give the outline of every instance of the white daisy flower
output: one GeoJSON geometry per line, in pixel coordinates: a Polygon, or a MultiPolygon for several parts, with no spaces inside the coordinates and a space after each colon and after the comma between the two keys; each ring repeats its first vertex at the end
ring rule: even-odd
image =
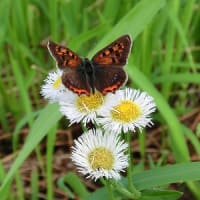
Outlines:
{"type": "Polygon", "coordinates": [[[90,121],[94,123],[96,118],[98,114],[99,109],[101,108],[105,101],[106,97],[104,96],[100,93],[96,91],[95,93],[90,95],[91,96],[81,95],[82,96],[75,95],[71,95],[71,97],[66,101],[59,102],[61,107],[60,110],[70,121],[70,125],[74,123],[84,122],[82,123],[85,125],[90,121]]]}
{"type": "Polygon", "coordinates": [[[97,119],[97,123],[101,124],[106,131],[110,131],[117,134],[123,132],[125,133],[129,131],[135,131],[136,127],[137,128],[141,131],[143,127],[150,126],[154,123],[151,120],[150,114],[156,110],[156,106],[152,97],[147,94],[146,92],[142,92],[138,90],[136,90],[129,88],[127,88],[123,90],[119,90],[114,94],[109,94],[107,97],[107,101],[99,112],[102,117],[97,119]]]}
{"type": "Polygon", "coordinates": [[[82,135],[76,140],[75,139],[75,144],[72,148],[72,154],[71,158],[74,163],[78,168],[78,171],[89,178],[96,180],[102,177],[109,178],[113,178],[117,180],[120,179],[120,172],[124,171],[124,170],[128,165],[128,157],[126,154],[128,146],[124,141],[120,141],[118,135],[111,133],[103,134],[101,130],[97,129],[98,130],[90,130],[82,135]]]}
{"type": "Polygon", "coordinates": [[[46,99],[47,99],[51,102],[57,102],[63,99],[64,97],[67,93],[71,93],[63,84],[61,79],[62,73],[62,71],[58,69],[54,72],[50,72],[47,77],[44,81],[44,83],[41,88],[41,92],[40,92],[42,96],[46,99]]]}

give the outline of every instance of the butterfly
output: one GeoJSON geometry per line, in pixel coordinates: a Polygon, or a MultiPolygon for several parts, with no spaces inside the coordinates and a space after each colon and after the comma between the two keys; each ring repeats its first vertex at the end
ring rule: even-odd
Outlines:
{"type": "Polygon", "coordinates": [[[82,58],[77,54],[68,48],[50,41],[48,41],[47,47],[50,53],[55,60],[59,69],[63,70],[61,79],[63,84],[70,90],[79,95],[84,94],[89,96],[91,93],[94,94],[96,89],[104,95],[105,95],[109,92],[114,92],[127,81],[127,75],[122,66],[126,65],[132,42],[129,35],[123,35],[101,50],[96,53],[90,61],[88,58],[82,58]]]}

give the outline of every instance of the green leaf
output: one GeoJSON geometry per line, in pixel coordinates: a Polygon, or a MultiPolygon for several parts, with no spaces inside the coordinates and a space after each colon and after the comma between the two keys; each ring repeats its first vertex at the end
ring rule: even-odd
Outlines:
{"type": "Polygon", "coordinates": [[[109,200],[109,195],[106,188],[104,187],[99,189],[98,189],[94,192],[92,193],[88,196],[82,199],[85,200],[100,200],[104,199],[105,200],[109,200]]]}
{"type": "Polygon", "coordinates": [[[177,74],[171,74],[173,73],[169,74],[163,75],[156,77],[154,77],[154,79],[152,81],[157,84],[158,83],[164,83],[168,82],[179,83],[191,83],[200,84],[200,74],[190,73],[182,73],[178,72],[177,74]]]}
{"type": "Polygon", "coordinates": [[[185,163],[170,165],[162,167],[158,167],[151,170],[145,171],[139,174],[137,174],[133,177],[133,181],[137,188],[141,190],[142,189],[146,189],[159,186],[166,185],[172,183],[182,182],[200,180],[200,162],[191,162],[189,163],[185,163]]]}
{"type": "Polygon", "coordinates": [[[193,146],[197,154],[200,155],[200,146],[199,139],[192,130],[187,127],[183,125],[182,124],[183,131],[186,136],[193,146]]]}
{"type": "MultiPolygon", "coordinates": [[[[19,88],[20,96],[22,104],[23,105],[26,112],[26,113],[30,115],[32,111],[31,99],[30,99],[28,95],[27,88],[25,87],[24,80],[23,72],[22,71],[20,67],[19,69],[19,64],[12,53],[10,53],[10,59],[13,72],[18,88],[19,88]]],[[[30,118],[29,122],[31,125],[32,120],[30,118]]]]}
{"type": "Polygon", "coordinates": [[[142,194],[141,198],[138,199],[141,200],[153,200],[151,199],[156,200],[175,200],[179,198],[180,196],[181,198],[182,193],[177,191],[163,190],[145,190],[141,192],[143,193],[142,194]]]}
{"type": "Polygon", "coordinates": [[[59,188],[60,188],[66,192],[70,198],[74,198],[74,196],[72,192],[75,192],[79,197],[83,198],[88,196],[89,194],[81,180],[76,174],[72,173],[67,173],[66,175],[59,179],[57,183],[58,183],[59,188]]]}
{"type": "MultiPolygon", "coordinates": [[[[144,195],[145,194],[144,190],[162,186],[167,185],[173,183],[184,182],[200,180],[200,162],[192,162],[188,163],[185,163],[170,165],[162,167],[157,167],[153,169],[144,171],[144,172],[136,174],[133,177],[133,181],[136,188],[141,191],[142,195],[144,191],[144,195]]],[[[105,187],[104,187],[97,190],[84,199],[85,200],[99,200],[104,199],[106,200],[105,197],[108,196],[107,191],[105,187]]],[[[127,185],[127,179],[124,177],[121,181],[123,185],[127,185]]],[[[166,197],[171,194],[167,195],[164,191],[162,195],[166,195],[166,197]]],[[[177,193],[176,195],[180,194],[182,193],[177,193]]],[[[173,195],[175,196],[176,191],[173,195]]],[[[150,196],[150,191],[149,194],[150,196]]]]}
{"type": "Polygon", "coordinates": [[[32,172],[31,177],[31,194],[32,192],[31,196],[31,200],[37,200],[39,195],[39,177],[38,173],[36,169],[35,168],[32,172]]]}
{"type": "Polygon", "coordinates": [[[56,139],[56,135],[57,125],[56,127],[52,127],[52,128],[49,132],[47,136],[47,141],[46,148],[47,146],[46,157],[46,177],[47,191],[46,198],[49,200],[53,200],[54,198],[54,194],[53,187],[54,189],[53,174],[53,159],[54,153],[53,155],[56,139]]]}

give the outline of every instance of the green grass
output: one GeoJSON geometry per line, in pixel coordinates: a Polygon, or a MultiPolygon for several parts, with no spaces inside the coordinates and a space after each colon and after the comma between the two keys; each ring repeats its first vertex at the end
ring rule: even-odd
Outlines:
{"type": "MultiPolygon", "coordinates": [[[[83,56],[92,57],[95,52],[122,34],[131,34],[133,41],[133,49],[128,64],[125,68],[128,73],[133,88],[139,88],[147,92],[154,97],[158,109],[154,116],[158,125],[165,128],[162,132],[163,141],[167,143],[167,150],[172,153],[177,162],[190,162],[188,139],[196,155],[200,156],[199,139],[195,132],[181,122],[180,117],[189,113],[199,106],[200,76],[199,71],[200,67],[199,50],[200,38],[199,34],[200,22],[200,2],[196,0],[185,1],[181,0],[156,0],[152,1],[146,0],[118,0],[99,1],[85,0],[70,1],[60,0],[21,0],[17,1],[7,0],[0,0],[0,7],[1,12],[0,19],[0,71],[1,75],[0,84],[0,121],[3,134],[12,134],[13,153],[19,149],[19,138],[18,134],[23,127],[30,129],[27,139],[13,163],[11,168],[6,174],[4,164],[0,162],[0,195],[2,199],[15,199],[14,194],[8,193],[9,186],[15,179],[17,199],[25,199],[25,194],[22,183],[23,181],[18,170],[22,164],[32,151],[36,150],[38,159],[47,182],[47,199],[53,199],[52,170],[52,160],[56,129],[59,125],[58,122],[61,117],[56,104],[44,106],[41,104],[40,87],[44,78],[50,70],[55,69],[55,63],[49,55],[45,45],[49,38],[57,42],[65,42],[67,46],[83,56]],[[47,134],[46,167],[42,166],[38,144],[47,134]],[[176,103],[170,101],[176,93],[176,103]],[[51,117],[48,113],[54,113],[51,117]],[[186,101],[191,103],[187,106],[186,101]],[[44,122],[48,118],[48,123],[44,122]],[[192,87],[194,91],[190,92],[192,87]]],[[[189,181],[195,180],[190,177],[183,179],[196,199],[200,199],[200,195],[198,191],[198,183],[189,181]]],[[[37,199],[39,179],[37,171],[33,171],[31,179],[31,189],[36,192],[30,198],[37,199]]],[[[141,154],[144,160],[147,155],[145,147],[147,137],[139,136],[141,154]]],[[[161,149],[161,155],[166,149],[161,149]]],[[[162,164],[166,163],[164,159],[162,164]]]]}

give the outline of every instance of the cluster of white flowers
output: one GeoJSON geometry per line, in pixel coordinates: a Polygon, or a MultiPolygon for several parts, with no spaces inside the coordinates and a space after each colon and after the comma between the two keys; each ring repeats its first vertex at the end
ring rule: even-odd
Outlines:
{"type": "Polygon", "coordinates": [[[124,141],[119,139],[119,133],[126,133],[129,131],[135,132],[137,128],[141,131],[144,127],[153,125],[150,114],[156,110],[156,106],[152,97],[145,92],[129,88],[120,89],[114,93],[109,93],[104,96],[99,92],[97,91],[89,96],[83,95],[80,96],[68,90],[62,83],[61,77],[62,75],[62,71],[58,70],[55,72],[50,72],[43,85],[41,91],[42,96],[51,102],[58,102],[60,105],[60,112],[67,117],[71,124],[81,122],[86,125],[88,122],[92,122],[100,127],[96,130],[90,130],[75,140],[75,144],[72,148],[72,159],[81,173],[95,180],[101,177],[119,179],[120,175],[119,174],[128,165],[127,150],[127,145],[124,141]]]}

